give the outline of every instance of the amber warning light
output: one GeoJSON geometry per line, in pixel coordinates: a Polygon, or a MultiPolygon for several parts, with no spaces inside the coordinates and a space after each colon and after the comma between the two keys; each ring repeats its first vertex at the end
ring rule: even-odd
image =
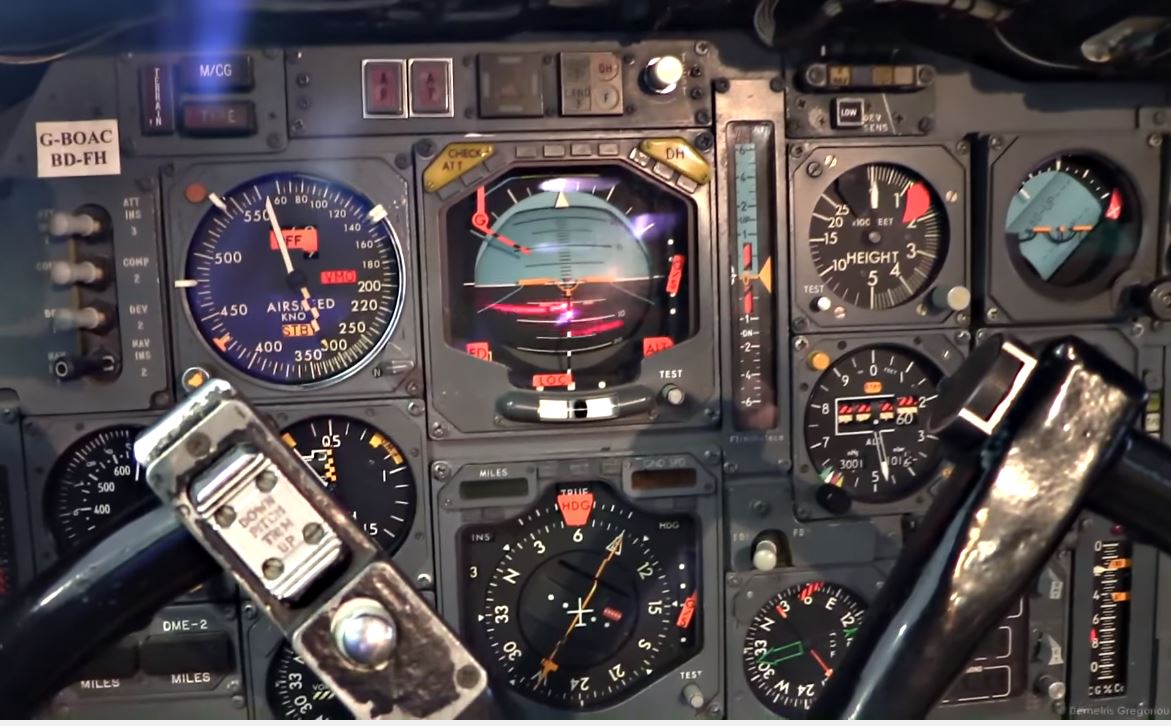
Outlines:
{"type": "MultiPolygon", "coordinates": [[[[289,251],[299,250],[308,255],[314,255],[318,253],[318,234],[316,228],[312,227],[292,228],[282,229],[285,245],[289,251]]],[[[279,246],[274,230],[269,230],[270,250],[278,250],[279,246]]]]}

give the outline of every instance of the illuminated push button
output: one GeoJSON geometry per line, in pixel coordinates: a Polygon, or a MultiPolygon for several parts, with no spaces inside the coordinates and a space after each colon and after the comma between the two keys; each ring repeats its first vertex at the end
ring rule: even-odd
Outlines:
{"type": "Polygon", "coordinates": [[[518,54],[479,54],[478,59],[479,93],[479,111],[482,118],[542,117],[545,112],[542,70],[543,66],[542,53],[522,53],[518,54]]]}
{"type": "Polygon", "coordinates": [[[646,139],[640,143],[639,149],[648,156],[699,184],[705,184],[710,180],[711,168],[704,156],[684,139],[677,137],[646,139]]]}
{"type": "Polygon", "coordinates": [[[368,60],[363,63],[364,93],[364,111],[366,116],[401,117],[405,115],[405,85],[403,81],[405,61],[393,59],[391,60],[368,60]]]}
{"type": "Polygon", "coordinates": [[[182,130],[187,136],[220,137],[249,136],[256,133],[257,125],[255,107],[252,101],[215,101],[185,103],[181,110],[182,130]]]}
{"type": "Polygon", "coordinates": [[[233,55],[229,56],[205,57],[197,56],[184,59],[179,65],[179,77],[182,88],[188,92],[205,94],[250,90],[254,85],[254,81],[251,56],[246,55],[233,55]]]}
{"type": "Polygon", "coordinates": [[[452,115],[451,72],[452,64],[450,59],[418,59],[410,61],[409,67],[410,87],[410,116],[432,116],[443,117],[452,115]]]}

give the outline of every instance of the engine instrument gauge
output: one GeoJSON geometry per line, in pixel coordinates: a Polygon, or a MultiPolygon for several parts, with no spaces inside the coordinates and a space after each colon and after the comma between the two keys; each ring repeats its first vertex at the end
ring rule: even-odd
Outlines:
{"type": "Polygon", "coordinates": [[[733,403],[736,425],[743,430],[768,430],[776,425],[777,409],[773,284],[773,268],[771,251],[774,247],[774,227],[772,210],[774,167],[773,128],[771,124],[739,122],[728,125],[729,143],[732,150],[729,172],[732,182],[729,192],[732,258],[733,331],[732,336],[733,372],[733,403]]]}
{"type": "Polygon", "coordinates": [[[1127,666],[1129,653],[1131,580],[1133,568],[1133,544],[1126,539],[1095,540],[1093,547],[1091,627],[1089,632],[1090,654],[1089,681],[1086,695],[1091,698],[1109,698],[1126,694],[1128,682],[1127,666]]]}
{"type": "Polygon", "coordinates": [[[1058,157],[1039,166],[1028,174],[1009,203],[1005,224],[1007,245],[1014,263],[1031,283],[1056,296],[1079,297],[1097,293],[1109,287],[1115,277],[1133,261],[1139,246],[1139,216],[1135,197],[1123,175],[1105,163],[1089,156],[1070,155],[1058,157]]]}
{"type": "Polygon", "coordinates": [[[872,503],[888,502],[905,497],[927,481],[942,460],[937,437],[925,431],[927,408],[936,397],[940,371],[925,359],[905,349],[879,346],[853,351],[835,361],[813,386],[805,417],[804,432],[808,454],[822,482],[846,489],[855,500],[872,503]]]}
{"type": "Polygon", "coordinates": [[[248,180],[222,197],[208,194],[211,207],[201,222],[188,250],[185,278],[175,284],[185,288],[192,319],[211,349],[227,363],[251,377],[277,384],[311,384],[334,380],[356,370],[380,349],[396,325],[403,305],[402,254],[396,233],[387,221],[387,210],[352,189],[331,181],[294,172],[248,180]]]}
{"type": "Polygon", "coordinates": [[[413,523],[417,498],[416,484],[406,459],[388,435],[357,419],[341,416],[321,416],[297,422],[283,432],[282,439],[315,470],[329,491],[337,496],[343,506],[350,508],[354,521],[389,554],[394,553],[404,541],[413,523]]]}
{"type": "Polygon", "coordinates": [[[919,175],[903,167],[880,162],[855,167],[843,173],[826,188],[813,208],[808,241],[813,262],[825,286],[843,301],[856,307],[873,310],[889,309],[905,303],[922,293],[935,278],[946,255],[948,234],[947,215],[935,190],[919,175]]]}
{"type": "Polygon", "coordinates": [[[466,526],[460,536],[463,583],[463,631],[473,651],[489,670],[498,687],[556,707],[582,710],[604,706],[633,694],[700,650],[700,573],[695,522],[687,515],[660,516],[632,508],[600,483],[554,486],[534,510],[499,524],[466,526]]]}
{"type": "Polygon", "coordinates": [[[866,605],[859,596],[842,586],[820,581],[812,581],[790,587],[769,599],[755,615],[746,632],[742,651],[745,673],[752,691],[763,704],[775,713],[786,718],[804,717],[841,660],[863,621],[866,605]]]}
{"type": "Polygon", "coordinates": [[[63,552],[83,547],[102,534],[105,527],[127,512],[154,497],[143,479],[143,473],[133,454],[133,444],[141,427],[120,425],[94,431],[73,444],[57,460],[49,475],[45,491],[44,511],[58,551],[63,552]]]}
{"type": "Polygon", "coordinates": [[[286,642],[282,642],[268,668],[266,695],[269,707],[277,718],[287,720],[351,720],[353,716],[332,690],[313,672],[286,642]]]}
{"type": "Polygon", "coordinates": [[[12,515],[4,473],[0,473],[0,609],[16,589],[15,550],[14,527],[12,521],[12,515]]]}
{"type": "Polygon", "coordinates": [[[507,365],[513,385],[526,388],[580,390],[633,380],[643,359],[692,336],[692,283],[695,273],[693,208],[691,202],[623,165],[573,167],[557,171],[534,169],[512,171],[480,186],[446,211],[447,343],[469,355],[507,365]]]}

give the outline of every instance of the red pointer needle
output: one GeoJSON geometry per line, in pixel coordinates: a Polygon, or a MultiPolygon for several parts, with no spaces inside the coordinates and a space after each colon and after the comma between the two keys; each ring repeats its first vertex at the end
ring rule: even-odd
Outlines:
{"type": "Polygon", "coordinates": [[[810,652],[813,657],[817,662],[823,670],[827,677],[832,676],[833,672],[833,669],[829,668],[821,657],[817,653],[816,651],[811,649],[810,652]]]}
{"type": "Polygon", "coordinates": [[[474,228],[487,236],[492,237],[509,247],[519,250],[522,254],[531,254],[531,249],[520,245],[508,238],[492,230],[486,210],[486,189],[481,185],[476,191],[476,210],[472,216],[471,223],[474,228]]]}

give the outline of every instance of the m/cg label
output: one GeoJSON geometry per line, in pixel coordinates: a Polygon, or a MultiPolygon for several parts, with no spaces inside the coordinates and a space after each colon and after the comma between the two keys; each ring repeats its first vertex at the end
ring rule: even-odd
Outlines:
{"type": "Polygon", "coordinates": [[[38,177],[63,177],[117,175],[121,173],[118,127],[117,119],[59,122],[37,122],[36,127],[38,177]]]}

